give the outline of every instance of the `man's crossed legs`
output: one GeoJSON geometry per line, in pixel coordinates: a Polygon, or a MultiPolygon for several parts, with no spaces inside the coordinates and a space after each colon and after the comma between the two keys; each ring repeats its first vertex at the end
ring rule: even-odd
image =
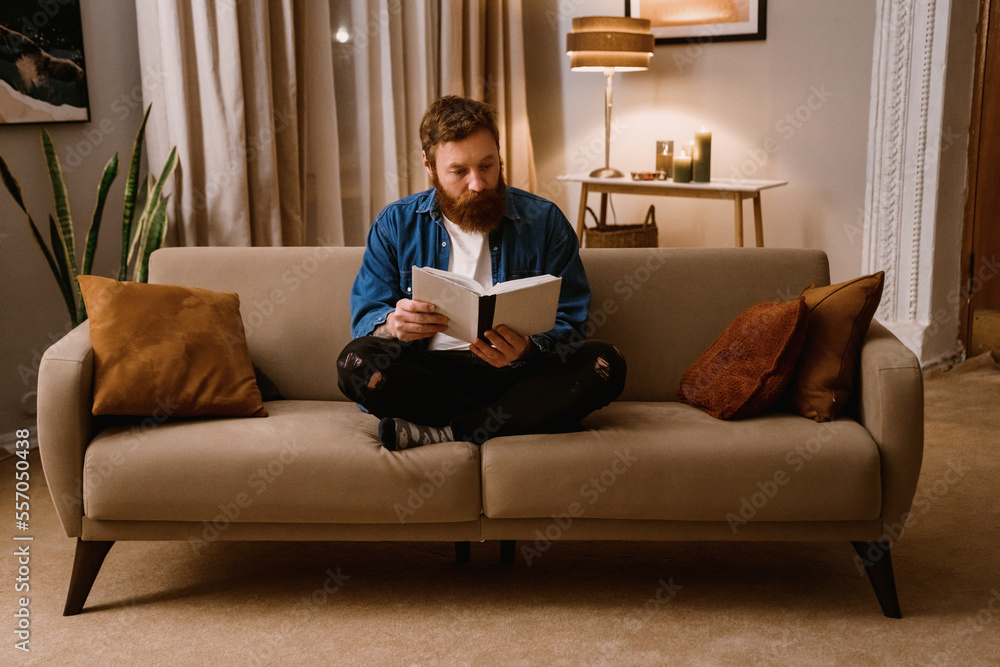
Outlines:
{"type": "Polygon", "coordinates": [[[547,353],[539,353],[523,362],[497,369],[467,351],[427,351],[420,344],[370,336],[355,339],[345,347],[338,361],[338,379],[341,392],[380,419],[379,438],[389,450],[451,440],[462,440],[479,444],[490,438],[505,435],[569,431],[578,428],[583,417],[615,400],[623,390],[627,369],[625,360],[613,345],[600,341],[587,341],[547,353]]]}

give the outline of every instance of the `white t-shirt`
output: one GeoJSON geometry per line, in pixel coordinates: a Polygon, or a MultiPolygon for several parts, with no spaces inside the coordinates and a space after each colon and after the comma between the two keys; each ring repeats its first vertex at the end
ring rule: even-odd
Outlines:
{"type": "MultiPolygon", "coordinates": [[[[467,233],[451,221],[443,217],[443,223],[448,233],[451,246],[448,270],[475,280],[484,287],[493,286],[491,260],[488,243],[488,234],[484,232],[467,233]]],[[[468,350],[469,343],[438,332],[430,339],[429,350],[468,350]]]]}

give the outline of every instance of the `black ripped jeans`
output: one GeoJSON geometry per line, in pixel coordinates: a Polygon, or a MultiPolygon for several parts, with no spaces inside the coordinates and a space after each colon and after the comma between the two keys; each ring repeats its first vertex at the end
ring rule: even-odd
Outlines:
{"type": "Polygon", "coordinates": [[[623,391],[627,369],[625,359],[613,345],[600,341],[587,341],[546,353],[537,352],[525,362],[501,368],[494,367],[467,351],[428,351],[416,343],[406,343],[391,339],[368,336],[353,340],[345,348],[338,359],[338,382],[342,393],[379,418],[392,417],[430,426],[451,426],[456,440],[463,440],[479,444],[492,437],[517,434],[558,432],[577,429],[582,418],[617,398],[623,391]]]}

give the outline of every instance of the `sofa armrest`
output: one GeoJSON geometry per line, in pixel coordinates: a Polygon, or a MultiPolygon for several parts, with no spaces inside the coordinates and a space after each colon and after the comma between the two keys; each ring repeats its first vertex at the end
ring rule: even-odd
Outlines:
{"type": "Polygon", "coordinates": [[[905,524],[914,496],[922,461],[924,432],[923,376],[916,355],[880,322],[872,321],[861,350],[859,387],[859,421],[870,433],[878,446],[881,460],[882,502],[881,521],[884,541],[890,541],[899,537],[905,524]]]}
{"type": "Polygon", "coordinates": [[[47,349],[41,360],[38,377],[37,403],[38,439],[43,469],[59,519],[68,537],[81,537],[83,508],[82,495],[82,480],[84,452],[92,436],[94,419],[92,415],[94,362],[88,323],[84,322],[47,349]]]}

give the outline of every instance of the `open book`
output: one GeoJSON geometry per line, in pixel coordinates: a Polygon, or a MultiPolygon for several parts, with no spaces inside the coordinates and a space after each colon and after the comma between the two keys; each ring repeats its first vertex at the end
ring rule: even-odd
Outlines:
{"type": "Polygon", "coordinates": [[[486,290],[474,280],[458,274],[434,268],[413,266],[412,275],[412,299],[434,303],[438,312],[449,317],[449,326],[445,334],[469,342],[483,337],[484,332],[503,324],[524,336],[546,332],[554,327],[562,278],[548,275],[524,278],[496,284],[486,290]]]}

